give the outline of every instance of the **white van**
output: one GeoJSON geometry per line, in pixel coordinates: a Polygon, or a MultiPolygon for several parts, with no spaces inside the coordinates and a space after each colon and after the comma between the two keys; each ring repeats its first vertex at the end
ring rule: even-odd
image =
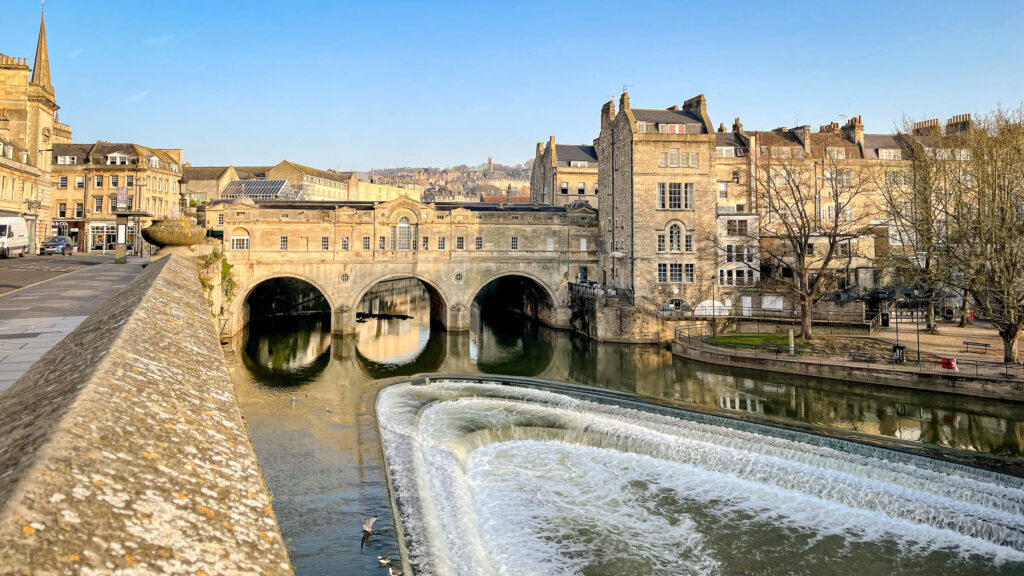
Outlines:
{"type": "Polygon", "coordinates": [[[22,217],[0,217],[0,257],[7,258],[16,254],[20,257],[25,255],[29,249],[29,240],[26,222],[22,217]]]}

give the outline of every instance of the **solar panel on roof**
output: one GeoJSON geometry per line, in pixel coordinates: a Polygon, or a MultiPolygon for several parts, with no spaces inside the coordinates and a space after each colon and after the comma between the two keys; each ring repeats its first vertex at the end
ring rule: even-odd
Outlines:
{"type": "Polygon", "coordinates": [[[293,190],[286,180],[275,180],[251,179],[249,180],[236,180],[229,183],[222,194],[222,198],[228,199],[242,196],[246,196],[256,200],[268,200],[277,199],[290,200],[299,199],[301,195],[293,190]]]}

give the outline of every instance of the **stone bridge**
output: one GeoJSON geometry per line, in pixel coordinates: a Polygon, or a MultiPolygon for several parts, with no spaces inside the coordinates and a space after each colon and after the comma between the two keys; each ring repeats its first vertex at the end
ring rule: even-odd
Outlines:
{"type": "Polygon", "coordinates": [[[274,278],[296,278],[309,283],[322,293],[332,309],[332,332],[339,334],[355,333],[357,308],[364,294],[380,282],[413,277],[424,284],[431,297],[431,319],[451,331],[469,330],[471,304],[484,287],[498,279],[512,277],[522,279],[536,297],[524,304],[527,312],[553,327],[569,328],[568,283],[597,269],[598,227],[596,211],[583,201],[563,207],[481,203],[424,203],[405,197],[382,203],[362,202],[259,201],[243,198],[212,202],[205,210],[206,227],[223,235],[223,249],[235,287],[232,299],[213,303],[221,308],[222,337],[231,337],[244,327],[249,317],[247,298],[256,286],[274,278]]]}

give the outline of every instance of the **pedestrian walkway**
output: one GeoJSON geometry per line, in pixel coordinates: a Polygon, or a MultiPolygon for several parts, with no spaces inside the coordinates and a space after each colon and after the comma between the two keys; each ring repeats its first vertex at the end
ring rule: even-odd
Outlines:
{"type": "Polygon", "coordinates": [[[89,267],[0,297],[0,394],[5,391],[45,353],[72,331],[89,315],[99,308],[141,272],[142,258],[135,258],[122,265],[107,263],[89,267]]]}

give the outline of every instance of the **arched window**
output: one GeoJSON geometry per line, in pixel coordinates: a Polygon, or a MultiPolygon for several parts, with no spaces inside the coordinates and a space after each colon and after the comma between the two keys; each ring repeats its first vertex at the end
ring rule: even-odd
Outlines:
{"type": "Polygon", "coordinates": [[[231,250],[236,251],[245,251],[249,250],[249,234],[247,230],[243,228],[236,228],[231,235],[231,250]]]}
{"type": "Polygon", "coordinates": [[[672,224],[669,228],[669,251],[682,251],[682,230],[680,224],[672,224]]]}
{"type": "Polygon", "coordinates": [[[408,217],[403,216],[398,219],[397,230],[397,249],[401,251],[409,251],[411,248],[411,232],[410,221],[408,217]]]}

